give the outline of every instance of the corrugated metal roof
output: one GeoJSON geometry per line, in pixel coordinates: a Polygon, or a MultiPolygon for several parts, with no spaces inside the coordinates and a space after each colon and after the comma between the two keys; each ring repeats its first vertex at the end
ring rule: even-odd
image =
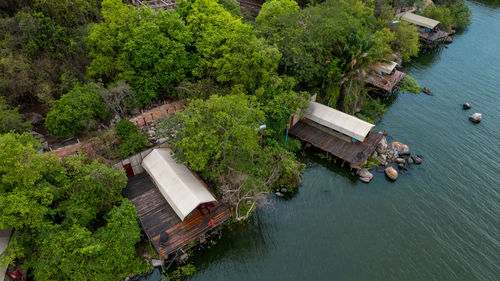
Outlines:
{"type": "Polygon", "coordinates": [[[360,141],[364,141],[369,132],[374,126],[374,125],[353,116],[316,102],[311,101],[308,108],[304,112],[304,117],[305,117],[317,123],[356,139],[360,141]]]}
{"type": "MultiPolygon", "coordinates": [[[[2,254],[6,249],[8,245],[10,238],[11,234],[11,230],[1,230],[0,228],[0,254],[2,254]]],[[[0,281],[3,281],[5,276],[6,271],[6,267],[0,264],[0,281]]]]}
{"type": "Polygon", "coordinates": [[[207,189],[204,183],[195,176],[185,165],[177,163],[171,156],[171,150],[167,148],[155,149],[147,156],[143,159],[142,165],[169,204],[181,220],[182,220],[201,204],[216,201],[213,195],[207,189]]]}
{"type": "Polygon", "coordinates": [[[426,27],[432,29],[437,26],[440,22],[436,20],[421,16],[410,12],[405,12],[401,17],[401,19],[414,24],[420,26],[426,27]]]}
{"type": "Polygon", "coordinates": [[[380,74],[383,72],[387,74],[393,73],[392,72],[397,65],[397,63],[395,62],[384,63],[382,62],[375,62],[371,67],[373,70],[380,74]]]}

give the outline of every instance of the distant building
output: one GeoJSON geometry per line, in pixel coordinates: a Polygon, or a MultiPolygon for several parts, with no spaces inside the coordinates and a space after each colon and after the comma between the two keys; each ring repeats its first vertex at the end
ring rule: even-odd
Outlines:
{"type": "Polygon", "coordinates": [[[411,12],[406,12],[400,15],[400,19],[416,25],[419,29],[417,31],[421,40],[425,43],[434,44],[437,42],[445,42],[448,38],[449,34],[439,29],[440,22],[436,20],[425,17],[415,14],[411,12]]]}
{"type": "Polygon", "coordinates": [[[354,116],[350,115],[314,101],[311,101],[308,108],[303,111],[303,119],[297,122],[294,121],[295,117],[292,117],[289,133],[294,136],[320,149],[329,153],[342,161],[349,163],[351,168],[359,169],[366,163],[368,158],[372,155],[383,134],[371,131],[374,125],[364,121],[354,116]]]}

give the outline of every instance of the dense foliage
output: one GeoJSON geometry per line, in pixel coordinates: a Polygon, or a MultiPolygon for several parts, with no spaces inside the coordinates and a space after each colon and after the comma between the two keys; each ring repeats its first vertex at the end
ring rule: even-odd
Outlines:
{"type": "MultiPolygon", "coordinates": [[[[24,0],[20,1],[0,1],[0,182],[0,228],[16,229],[4,261],[23,259],[33,278],[39,280],[121,280],[131,273],[144,271],[147,267],[135,254],[135,245],[141,237],[134,206],[120,195],[126,181],[124,174],[81,156],[61,160],[50,154],[36,154],[41,145],[29,134],[18,134],[31,127],[20,113],[36,108],[46,115],[45,126],[53,136],[66,137],[95,129],[111,113],[125,118],[140,107],[166,97],[188,98],[185,111],[164,119],[157,126],[157,137],[167,137],[176,157],[202,176],[234,211],[236,220],[246,220],[255,208],[258,196],[279,187],[294,188],[299,185],[301,165],[293,154],[301,148],[300,140],[289,140],[285,148],[284,133],[292,115],[307,107],[312,94],[317,94],[318,101],[374,123],[386,110],[384,103],[368,94],[364,81],[373,62],[394,60],[397,56],[406,62],[419,53],[419,41],[415,26],[402,22],[394,24],[395,11],[412,6],[419,8],[418,12],[441,21],[444,28],[463,29],[470,23],[470,12],[463,0],[436,0],[425,8],[424,0],[333,0],[317,1],[271,0],[264,3],[255,21],[245,18],[234,0],[181,0],[176,10],[154,12],[145,6],[139,10],[121,0],[24,0]]],[[[114,131],[118,139],[102,141],[104,145],[119,142],[122,158],[137,153],[149,145],[147,136],[125,119],[116,124],[114,131]]],[[[402,91],[420,92],[420,85],[407,75],[400,87],[402,91]]]]}
{"type": "Polygon", "coordinates": [[[149,145],[148,138],[147,134],[142,134],[136,126],[128,120],[124,119],[115,124],[115,132],[117,136],[120,141],[120,150],[123,157],[127,157],[140,152],[149,145]]]}
{"type": "Polygon", "coordinates": [[[467,5],[462,1],[442,1],[448,4],[438,5],[431,4],[426,7],[423,13],[424,16],[435,19],[441,22],[441,28],[448,30],[452,29],[461,30],[465,29],[470,23],[471,12],[467,5]]]}
{"type": "Polygon", "coordinates": [[[160,123],[159,130],[167,137],[171,137],[172,133],[181,137],[172,138],[170,143],[175,152],[177,157],[206,179],[218,186],[217,192],[222,195],[224,201],[236,208],[236,220],[246,219],[255,205],[257,196],[263,192],[267,192],[273,188],[283,186],[292,187],[301,183],[298,174],[302,166],[296,162],[292,154],[288,152],[274,140],[268,141],[266,146],[265,132],[258,129],[265,120],[265,114],[254,97],[239,93],[225,96],[213,95],[205,101],[197,99],[190,102],[186,110],[175,117],[171,117],[160,123]],[[239,213],[240,205],[248,205],[247,212],[239,213]]]}
{"type": "Polygon", "coordinates": [[[77,85],[69,92],[63,95],[59,100],[55,101],[51,110],[47,115],[46,120],[46,127],[52,134],[61,137],[68,137],[80,132],[85,129],[90,129],[95,128],[99,120],[103,121],[109,113],[109,111],[99,94],[103,88],[97,84],[92,83],[85,85],[77,85]]]}
{"type": "Polygon", "coordinates": [[[23,116],[18,112],[18,108],[14,108],[6,104],[4,97],[0,96],[0,134],[4,134],[13,130],[19,132],[26,130],[31,128],[31,123],[23,121],[23,116]]]}
{"type": "Polygon", "coordinates": [[[0,164],[0,229],[12,228],[16,230],[3,261],[11,261],[15,258],[23,258],[33,277],[37,280],[110,280],[122,279],[133,272],[141,272],[148,267],[135,256],[135,244],[140,240],[140,231],[134,206],[120,195],[126,181],[124,173],[105,166],[95,161],[91,162],[81,156],[66,158],[64,162],[57,158],[52,154],[37,154],[38,142],[29,134],[8,133],[0,136],[0,156],[3,160],[0,164]]]}

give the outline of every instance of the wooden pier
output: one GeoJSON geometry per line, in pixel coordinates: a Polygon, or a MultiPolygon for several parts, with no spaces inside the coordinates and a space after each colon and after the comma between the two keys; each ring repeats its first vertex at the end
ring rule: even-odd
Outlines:
{"type": "Polygon", "coordinates": [[[376,89],[378,92],[382,92],[382,94],[386,94],[390,95],[397,88],[398,83],[407,75],[401,71],[395,70],[392,74],[382,75],[372,72],[368,73],[365,78],[365,82],[376,89]]]}
{"type": "Polygon", "coordinates": [[[305,118],[300,121],[289,130],[289,134],[290,134],[322,150],[327,152],[344,161],[349,163],[351,168],[359,169],[366,163],[368,158],[373,154],[378,143],[382,138],[384,134],[377,132],[370,132],[364,141],[350,142],[340,136],[335,136],[320,129],[309,119],[305,118]]]}
{"type": "Polygon", "coordinates": [[[199,239],[216,229],[227,220],[231,217],[231,211],[226,206],[219,202],[214,202],[214,208],[209,212],[205,210],[195,209],[191,214],[182,221],[165,199],[158,189],[144,172],[143,173],[129,178],[127,185],[123,192],[125,196],[135,205],[139,217],[139,221],[144,231],[159,254],[165,258],[181,249],[192,241],[199,239]],[[168,237],[164,243],[160,243],[160,237],[163,232],[163,237],[168,237]]]}

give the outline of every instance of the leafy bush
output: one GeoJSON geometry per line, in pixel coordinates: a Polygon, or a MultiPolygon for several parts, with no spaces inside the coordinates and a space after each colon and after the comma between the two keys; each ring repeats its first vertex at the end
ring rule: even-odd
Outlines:
{"type": "Polygon", "coordinates": [[[126,157],[140,152],[146,147],[149,145],[148,138],[148,136],[144,134],[139,133],[135,133],[130,135],[120,144],[120,148],[122,156],[126,157]]]}
{"type": "Polygon", "coordinates": [[[174,281],[177,281],[184,280],[188,277],[192,275],[196,272],[196,268],[191,264],[187,264],[187,265],[180,267],[179,267],[175,270],[169,274],[170,279],[174,281]]]}
{"type": "Polygon", "coordinates": [[[124,119],[115,124],[115,131],[118,138],[122,141],[123,141],[130,135],[139,132],[138,128],[131,122],[128,120],[124,119]]]}
{"type": "Polygon", "coordinates": [[[121,142],[120,149],[122,156],[126,157],[140,152],[149,145],[148,136],[145,134],[140,133],[139,129],[131,122],[129,120],[123,119],[115,125],[115,130],[116,134],[121,142]]]}
{"type": "Polygon", "coordinates": [[[66,137],[74,135],[85,129],[90,129],[95,126],[99,119],[104,120],[109,113],[109,111],[99,94],[102,89],[98,84],[91,83],[86,85],[77,85],[68,93],[62,96],[60,100],[55,101],[53,106],[46,118],[46,126],[50,133],[59,137],[66,137]]]}
{"type": "Polygon", "coordinates": [[[6,133],[12,130],[19,132],[21,132],[31,128],[31,123],[23,121],[23,116],[18,112],[18,108],[13,108],[6,104],[4,97],[0,96],[0,134],[6,133]]]}
{"type": "Polygon", "coordinates": [[[419,94],[422,90],[422,88],[414,78],[408,75],[406,75],[404,79],[400,82],[399,89],[404,92],[411,92],[415,94],[419,94]]]}
{"type": "Polygon", "coordinates": [[[386,105],[379,99],[375,99],[367,98],[369,99],[365,99],[365,101],[362,107],[360,112],[356,115],[365,121],[366,121],[373,124],[376,120],[380,119],[387,111],[386,105]]]}
{"type": "Polygon", "coordinates": [[[458,2],[454,4],[437,6],[432,4],[427,6],[424,11],[423,15],[430,18],[440,21],[442,29],[453,29],[462,30],[466,28],[470,23],[470,18],[472,14],[470,10],[466,4],[462,1],[458,1],[458,2]]]}

